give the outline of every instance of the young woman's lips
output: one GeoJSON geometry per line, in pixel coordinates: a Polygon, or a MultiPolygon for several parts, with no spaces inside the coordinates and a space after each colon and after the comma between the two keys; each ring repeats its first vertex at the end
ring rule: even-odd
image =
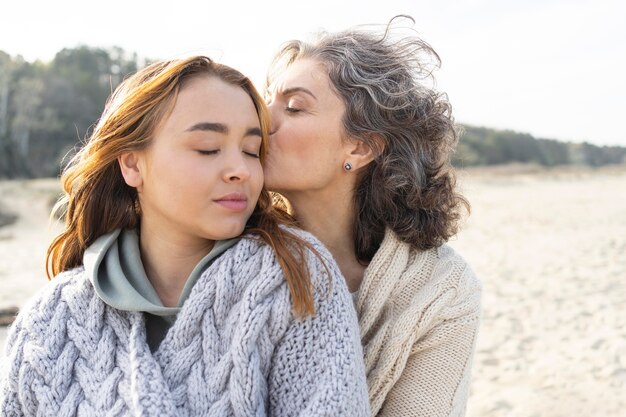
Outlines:
{"type": "Polygon", "coordinates": [[[242,193],[232,193],[215,200],[215,202],[228,209],[234,211],[244,211],[248,205],[246,196],[242,193]]]}

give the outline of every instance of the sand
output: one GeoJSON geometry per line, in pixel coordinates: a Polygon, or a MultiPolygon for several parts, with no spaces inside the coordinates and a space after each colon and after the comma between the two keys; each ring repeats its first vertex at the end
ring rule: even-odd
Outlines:
{"type": "MultiPolygon", "coordinates": [[[[47,282],[45,270],[45,262],[47,246],[53,238],[61,229],[58,223],[49,221],[49,214],[51,205],[60,190],[59,182],[50,178],[42,180],[16,181],[0,181],[0,219],[11,219],[8,224],[0,228],[0,308],[13,307],[20,307],[40,288],[47,282]]],[[[7,331],[6,327],[0,325],[0,346],[4,347],[7,331]]]]}
{"type": "Polygon", "coordinates": [[[461,177],[461,184],[473,204],[473,213],[463,230],[452,244],[473,266],[483,282],[483,317],[474,365],[472,388],[467,416],[545,416],[549,417],[604,416],[626,416],[626,171],[603,170],[599,172],[566,172],[520,175],[466,174],[461,177]]]}
{"type": "MultiPolygon", "coordinates": [[[[626,168],[621,169],[505,172],[490,170],[463,172],[459,183],[473,205],[473,212],[460,234],[451,243],[471,264],[483,282],[483,317],[473,369],[472,387],[467,416],[550,417],[626,416],[626,168]]],[[[47,212],[50,198],[58,189],[54,180],[23,182],[0,182],[0,206],[18,213],[20,217],[15,224],[0,228],[0,308],[11,305],[21,305],[46,282],[44,269],[45,249],[59,226],[48,228],[47,212]]],[[[4,344],[6,328],[0,328],[0,344],[4,344]]]]}
{"type": "Polygon", "coordinates": [[[59,224],[49,221],[50,207],[61,188],[56,180],[44,179],[46,180],[16,181],[0,181],[0,210],[17,216],[17,220],[13,223],[0,228],[0,308],[11,306],[20,306],[39,288],[47,282],[45,267],[46,250],[53,237],[61,230],[59,224]]]}

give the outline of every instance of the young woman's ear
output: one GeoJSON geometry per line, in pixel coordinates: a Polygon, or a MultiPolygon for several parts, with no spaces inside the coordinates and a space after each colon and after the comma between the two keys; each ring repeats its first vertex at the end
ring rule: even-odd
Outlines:
{"type": "MultiPolygon", "coordinates": [[[[371,162],[384,150],[384,141],[381,135],[377,134],[370,134],[370,141],[373,145],[369,145],[363,140],[350,139],[348,145],[348,154],[346,162],[350,164],[353,170],[367,166],[371,162]]],[[[344,168],[345,170],[345,163],[344,168]]]]}
{"type": "Polygon", "coordinates": [[[142,185],[143,179],[141,172],[139,168],[139,158],[136,152],[130,152],[122,154],[118,157],[118,161],[121,171],[123,177],[125,181],[128,186],[136,188],[142,185]]]}

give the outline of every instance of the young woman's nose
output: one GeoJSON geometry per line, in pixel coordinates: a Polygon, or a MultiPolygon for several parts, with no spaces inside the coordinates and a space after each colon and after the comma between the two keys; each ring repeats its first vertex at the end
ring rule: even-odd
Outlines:
{"type": "Polygon", "coordinates": [[[223,171],[223,177],[224,181],[228,182],[243,181],[247,180],[250,176],[250,170],[246,158],[253,158],[242,153],[244,152],[237,151],[232,153],[226,161],[223,171]]]}

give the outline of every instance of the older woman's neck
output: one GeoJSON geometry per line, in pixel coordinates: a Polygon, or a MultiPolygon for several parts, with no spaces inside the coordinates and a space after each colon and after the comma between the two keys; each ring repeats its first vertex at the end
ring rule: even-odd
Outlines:
{"type": "Polygon", "coordinates": [[[329,250],[337,262],[351,291],[356,291],[359,287],[363,277],[365,267],[358,262],[355,253],[355,244],[353,235],[354,213],[354,207],[351,193],[346,192],[327,196],[321,195],[306,195],[302,194],[287,196],[294,209],[294,213],[301,227],[316,236],[329,250]]]}

